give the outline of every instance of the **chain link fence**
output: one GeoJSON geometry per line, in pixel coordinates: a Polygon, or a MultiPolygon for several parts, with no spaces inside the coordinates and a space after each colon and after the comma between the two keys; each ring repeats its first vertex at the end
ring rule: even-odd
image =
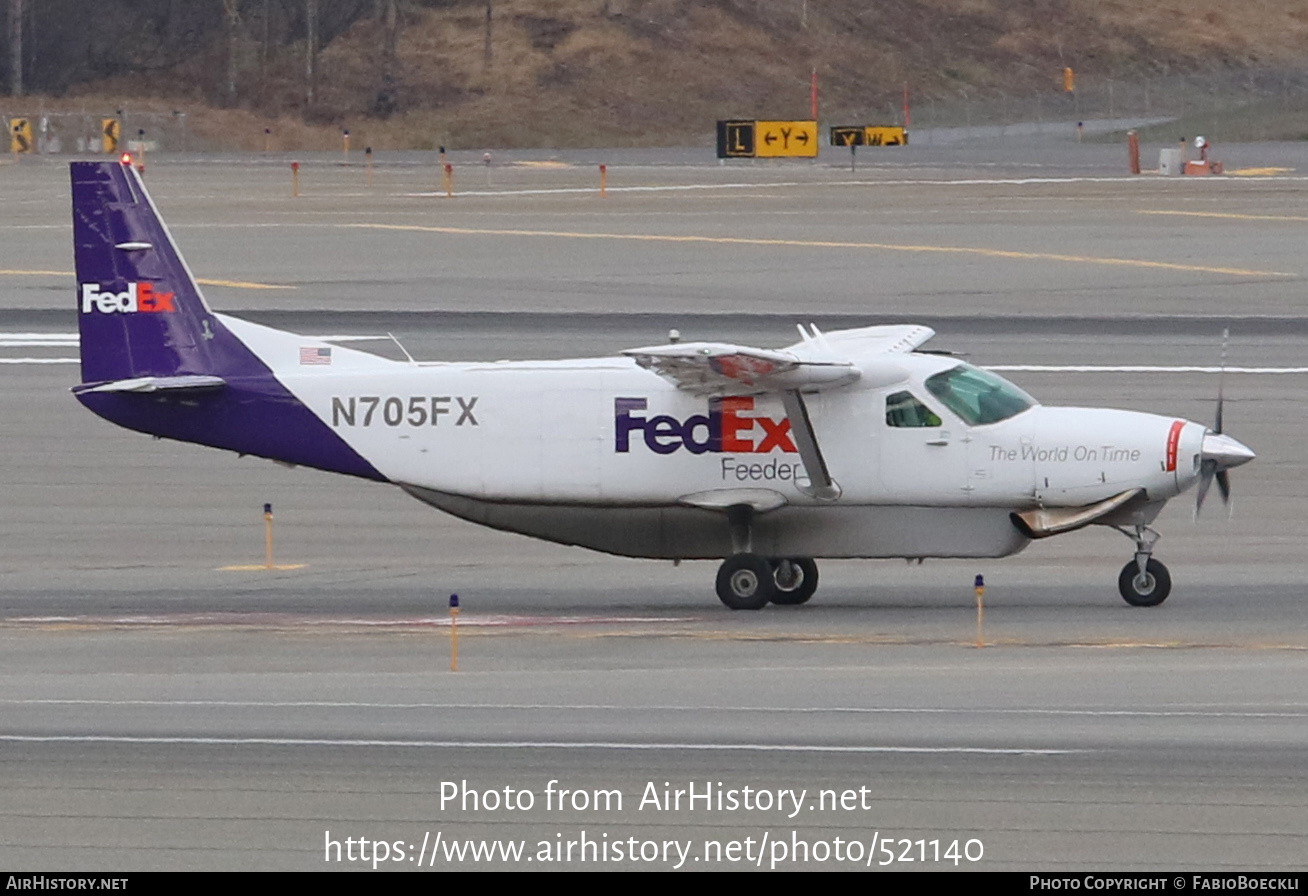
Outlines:
{"type": "MultiPolygon", "coordinates": [[[[1308,139],[1308,69],[1251,69],[1170,75],[1127,80],[1077,73],[1074,92],[1051,91],[1033,94],[972,94],[965,87],[952,96],[916,99],[911,106],[911,129],[925,142],[937,141],[1026,139],[1034,135],[1075,137],[1077,122],[1085,123],[1086,136],[1135,128],[1156,131],[1156,138],[1170,130],[1178,130],[1172,139],[1202,133],[1214,140],[1241,142],[1288,139],[1308,139]]],[[[903,118],[902,108],[890,105],[885,114],[898,124],[903,118]]]]}

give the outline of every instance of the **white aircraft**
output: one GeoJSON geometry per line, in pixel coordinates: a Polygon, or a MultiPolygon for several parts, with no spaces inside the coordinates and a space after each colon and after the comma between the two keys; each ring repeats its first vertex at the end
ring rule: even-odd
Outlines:
{"type": "Polygon", "coordinates": [[[481,363],[403,363],[214,313],[205,302],[137,173],[127,163],[72,163],[74,228],[83,382],[72,391],[93,412],[133,430],[395,484],[420,500],[470,522],[634,558],[723,559],[716,581],[718,597],[732,610],[807,602],[819,582],[815,558],[989,558],[1014,554],[1034,540],[1094,525],[1114,526],[1134,541],[1135,551],[1118,578],[1121,595],[1132,605],[1157,606],[1171,591],[1168,571],[1152,554],[1158,535],[1150,526],[1166,502],[1197,482],[1199,505],[1213,479],[1228,498],[1228,470],[1255,457],[1250,449],[1222,432],[1220,396],[1216,427],[1126,410],[1045,407],[1005,379],[951,357],[915,351],[934,334],[922,326],[880,326],[826,333],[800,327],[801,341],[780,351],[717,343],[668,344],[593,359],[481,363]]]}

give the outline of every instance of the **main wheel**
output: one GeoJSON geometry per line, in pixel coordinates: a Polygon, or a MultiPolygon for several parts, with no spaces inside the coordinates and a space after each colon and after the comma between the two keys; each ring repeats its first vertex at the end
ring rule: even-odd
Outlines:
{"type": "Polygon", "coordinates": [[[1141,574],[1137,563],[1134,559],[1124,566],[1119,576],[1119,591],[1127,603],[1136,606],[1147,607],[1160,605],[1168,596],[1171,588],[1170,575],[1165,565],[1151,558],[1147,560],[1145,572],[1141,574]]]}
{"type": "Polygon", "coordinates": [[[775,605],[799,605],[809,600],[815,592],[818,584],[818,568],[814,560],[807,558],[790,558],[771,561],[775,591],[771,599],[775,605]]]}
{"type": "Polygon", "coordinates": [[[716,580],[716,590],[721,601],[729,608],[735,610],[757,610],[762,608],[773,598],[775,587],[772,567],[764,558],[748,553],[733,555],[725,560],[719,569],[716,580]]]}

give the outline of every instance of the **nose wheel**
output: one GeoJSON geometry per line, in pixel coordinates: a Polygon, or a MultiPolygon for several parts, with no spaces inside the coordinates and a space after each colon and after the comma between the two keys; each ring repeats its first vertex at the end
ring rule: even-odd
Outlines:
{"type": "Polygon", "coordinates": [[[1170,595],[1171,585],[1170,575],[1165,564],[1152,558],[1152,549],[1159,537],[1158,533],[1147,526],[1137,525],[1132,532],[1119,528],[1122,533],[1136,542],[1136,557],[1124,566],[1119,575],[1119,592],[1127,603],[1133,606],[1150,607],[1160,605],[1170,595]]]}
{"type": "Polygon", "coordinates": [[[1135,560],[1129,561],[1123,568],[1119,576],[1119,591],[1128,604],[1133,606],[1146,607],[1156,606],[1162,603],[1170,593],[1171,585],[1170,575],[1165,565],[1154,559],[1148,557],[1143,572],[1135,560]]]}

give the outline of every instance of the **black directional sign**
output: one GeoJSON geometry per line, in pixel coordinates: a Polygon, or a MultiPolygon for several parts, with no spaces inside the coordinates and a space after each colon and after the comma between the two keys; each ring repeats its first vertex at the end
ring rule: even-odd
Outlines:
{"type": "Polygon", "coordinates": [[[898,126],[831,126],[830,131],[830,145],[834,147],[863,146],[896,146],[908,144],[908,135],[905,128],[898,126]]]}
{"type": "Polygon", "coordinates": [[[717,124],[717,158],[745,157],[750,158],[755,156],[756,121],[739,121],[719,120],[717,124]]]}
{"type": "Polygon", "coordinates": [[[860,146],[864,144],[864,128],[860,126],[831,126],[830,131],[830,145],[834,147],[860,146]]]}

